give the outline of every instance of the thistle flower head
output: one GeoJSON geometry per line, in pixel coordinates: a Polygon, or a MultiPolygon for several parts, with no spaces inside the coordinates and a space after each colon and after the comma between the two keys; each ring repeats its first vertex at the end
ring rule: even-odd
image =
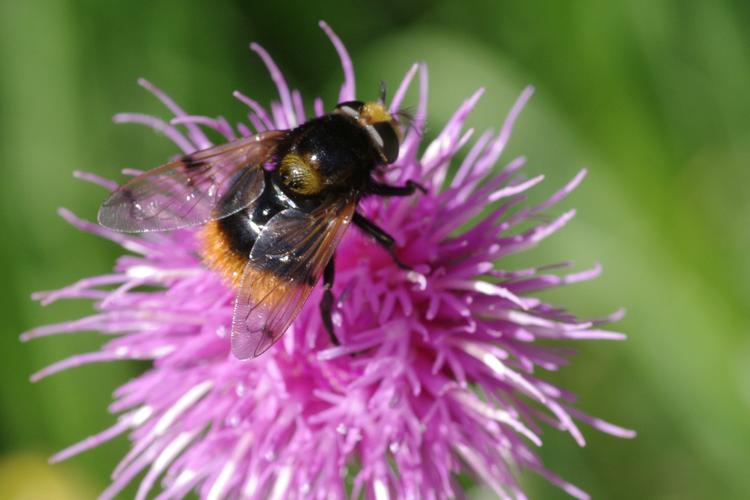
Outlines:
{"type": "MultiPolygon", "coordinates": [[[[337,251],[334,322],[342,345],[331,348],[317,309],[322,293],[317,289],[283,340],[259,358],[243,362],[231,356],[229,334],[235,292],[200,262],[200,240],[193,230],[135,235],[115,233],[61,210],[62,216],[78,228],[119,243],[130,253],[118,259],[112,274],[87,278],[60,290],[35,295],[43,304],[68,297],[93,299],[97,313],[75,321],[41,327],[24,334],[24,339],[96,329],[109,338],[99,351],[78,355],[47,367],[33,376],[34,381],[67,368],[95,362],[133,359],[151,361],[149,369],[116,390],[110,411],[118,415],[115,425],[56,454],[52,461],[62,460],[126,433],[133,446],[114,471],[112,483],[101,497],[110,498],[141,474],[138,499],[159,486],[159,499],[179,498],[195,489],[202,498],[359,498],[362,493],[377,498],[437,498],[461,496],[457,473],[470,473],[490,486],[501,498],[525,498],[515,476],[519,469],[532,469],[579,499],[587,494],[546,470],[535,454],[544,424],[569,433],[581,446],[585,443],[578,421],[617,436],[630,437],[632,432],[588,416],[573,407],[574,396],[546,381],[542,373],[564,366],[571,351],[551,346],[554,342],[622,338],[621,334],[600,329],[602,321],[582,320],[534,297],[534,292],[596,277],[600,268],[570,274],[552,273],[565,264],[518,269],[503,268],[503,257],[531,248],[566,224],[574,215],[573,210],[546,221],[538,216],[573,190],[585,174],[581,173],[539,205],[524,205],[526,195],[543,177],[522,177],[523,157],[499,164],[515,120],[532,91],[525,89],[496,135],[487,131],[475,139],[464,123],[483,92],[468,97],[430,144],[422,145],[428,85],[426,67],[415,64],[407,73],[388,106],[398,111],[408,87],[417,79],[420,92],[413,125],[406,133],[397,162],[384,174],[392,185],[414,180],[426,187],[426,193],[404,198],[362,200],[359,209],[395,237],[399,258],[414,270],[401,270],[382,248],[355,229],[349,230],[337,251]]],[[[248,125],[188,114],[151,83],[140,81],[174,114],[170,122],[139,114],[119,114],[115,121],[144,123],[163,133],[186,153],[212,146],[202,127],[216,130],[228,140],[269,130],[293,128],[307,119],[300,91],[290,89],[274,61],[261,47],[253,44],[278,88],[279,98],[267,109],[239,92],[234,95],[248,107],[248,125]]],[[[341,41],[321,22],[341,58],[345,77],[338,101],[356,99],[352,64],[341,41]]],[[[112,190],[115,184],[90,174],[77,175],[112,190]]],[[[327,109],[319,98],[312,105],[317,116],[327,109]]]]}

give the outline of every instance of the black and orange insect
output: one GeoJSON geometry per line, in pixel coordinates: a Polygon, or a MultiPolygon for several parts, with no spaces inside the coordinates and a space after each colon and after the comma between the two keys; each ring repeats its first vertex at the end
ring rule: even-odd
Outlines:
{"type": "Polygon", "coordinates": [[[396,258],[393,237],[356,211],[358,202],[365,195],[408,196],[421,186],[411,181],[402,186],[393,186],[376,181],[372,174],[397,160],[402,135],[398,119],[385,109],[382,86],[380,100],[373,102],[352,101],[339,104],[333,111],[289,130],[270,131],[190,154],[134,178],[114,191],[101,206],[97,219],[104,226],[122,232],[166,231],[202,225],[203,259],[208,266],[219,271],[237,291],[232,321],[231,342],[233,352],[240,360],[260,355],[282,336],[298,314],[321,276],[324,283],[324,293],[320,306],[323,323],[333,343],[338,344],[331,317],[333,303],[334,253],[347,227],[352,223],[386,248],[399,266],[409,269],[396,258]]]}

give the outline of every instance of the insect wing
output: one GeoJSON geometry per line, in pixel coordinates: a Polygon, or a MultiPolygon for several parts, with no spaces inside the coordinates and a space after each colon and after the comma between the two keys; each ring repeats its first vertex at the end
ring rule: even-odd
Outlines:
{"type": "Polygon", "coordinates": [[[108,197],[100,208],[98,216],[99,224],[121,232],[141,232],[173,230],[202,224],[237,212],[251,203],[259,196],[264,187],[263,164],[270,158],[278,141],[285,133],[281,131],[271,131],[186,155],[180,159],[166,164],[136,177],[121,186],[108,197]],[[219,208],[218,202],[224,199],[219,208]]]}
{"type": "Polygon", "coordinates": [[[278,340],[298,315],[333,254],[349,224],[355,208],[354,200],[341,200],[323,206],[310,214],[294,209],[287,209],[277,214],[269,220],[252,249],[235,303],[232,324],[232,351],[237,358],[242,359],[259,356],[278,340]]]}

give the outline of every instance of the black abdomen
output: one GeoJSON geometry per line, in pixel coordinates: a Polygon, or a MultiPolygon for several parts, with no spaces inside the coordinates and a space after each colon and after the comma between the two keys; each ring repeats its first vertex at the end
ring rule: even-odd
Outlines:
{"type": "Polygon", "coordinates": [[[271,218],[286,207],[280,201],[275,191],[271,177],[271,173],[265,171],[265,187],[259,198],[249,207],[217,221],[220,229],[227,243],[233,252],[242,257],[248,258],[254,244],[265,225],[271,218]]]}

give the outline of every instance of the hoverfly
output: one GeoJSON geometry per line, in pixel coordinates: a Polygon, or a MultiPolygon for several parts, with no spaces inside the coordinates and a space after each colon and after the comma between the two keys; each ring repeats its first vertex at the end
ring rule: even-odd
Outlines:
{"type": "Polygon", "coordinates": [[[380,183],[371,175],[397,159],[402,135],[398,119],[386,110],[384,88],[381,84],[381,100],[370,102],[351,101],[338,104],[332,112],[310,120],[293,129],[270,131],[189,154],[136,177],[118,188],[101,205],[97,218],[101,225],[122,232],[166,231],[202,225],[203,258],[208,267],[215,269],[237,290],[231,328],[231,344],[234,355],[241,359],[259,356],[281,337],[299,313],[319,279],[323,276],[324,292],[320,305],[323,324],[333,343],[338,345],[331,317],[333,303],[334,253],[350,222],[372,237],[387,250],[400,267],[410,269],[396,258],[394,239],[356,210],[359,199],[364,195],[409,196],[422,187],[411,180],[401,187],[380,183]]]}

